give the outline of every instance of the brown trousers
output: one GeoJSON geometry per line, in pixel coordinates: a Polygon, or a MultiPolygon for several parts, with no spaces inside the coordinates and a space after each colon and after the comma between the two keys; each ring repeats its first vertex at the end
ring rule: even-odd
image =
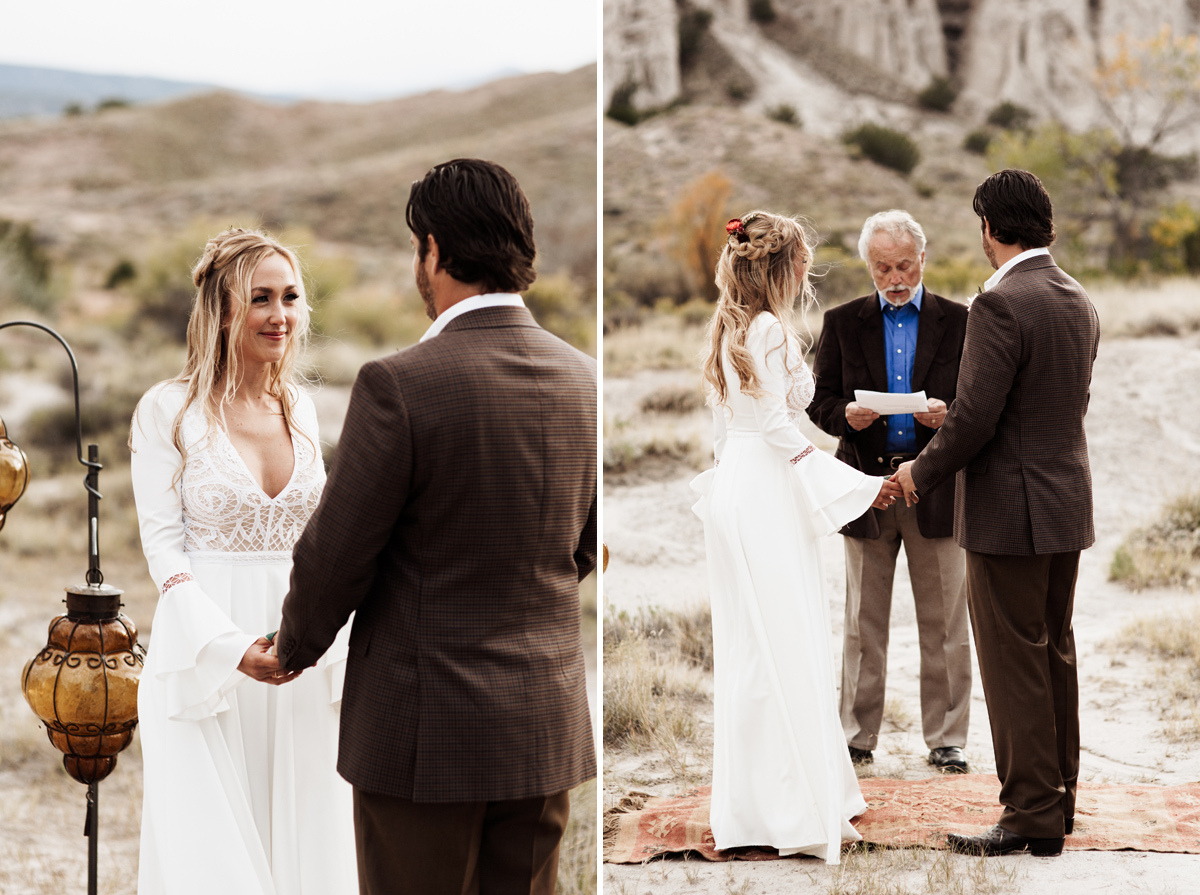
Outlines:
{"type": "Polygon", "coordinates": [[[913,591],[920,651],[920,694],[923,736],[928,747],[965,746],[968,729],[972,669],[966,605],[964,551],[950,538],[926,539],[920,534],[914,509],[899,501],[892,508],[877,513],[881,531],[879,539],[844,538],[847,582],[840,715],[848,745],[865,750],[875,750],[884,709],[893,582],[899,548],[903,542],[913,591]]]}
{"type": "Polygon", "coordinates": [[[569,814],[569,800],[567,791],[543,798],[509,801],[457,803],[420,803],[366,792],[356,787],[353,794],[360,895],[554,895],[558,869],[559,847],[569,814]]]}
{"type": "Polygon", "coordinates": [[[968,598],[983,688],[989,715],[1001,792],[999,799],[1004,808],[999,824],[1011,832],[1034,838],[1062,838],[1066,819],[1073,818],[1079,765],[1079,723],[1076,654],[1071,622],[1080,551],[1031,556],[981,554],[967,551],[968,598]]]}

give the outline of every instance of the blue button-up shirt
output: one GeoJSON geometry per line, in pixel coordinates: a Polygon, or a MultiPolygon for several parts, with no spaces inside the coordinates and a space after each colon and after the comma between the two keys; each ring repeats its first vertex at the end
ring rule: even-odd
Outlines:
{"type": "MultiPolygon", "coordinates": [[[[900,308],[895,308],[880,295],[879,299],[883,316],[888,380],[888,391],[892,393],[908,393],[912,391],[911,382],[918,335],[919,313],[924,291],[922,284],[911,300],[900,308]]],[[[910,414],[888,416],[885,449],[889,454],[917,453],[917,445],[914,417],[910,414]]]]}

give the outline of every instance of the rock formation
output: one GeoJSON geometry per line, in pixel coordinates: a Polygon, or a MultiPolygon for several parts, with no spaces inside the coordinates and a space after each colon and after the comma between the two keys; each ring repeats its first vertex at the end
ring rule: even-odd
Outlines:
{"type": "MultiPolygon", "coordinates": [[[[893,103],[922,89],[936,76],[949,75],[961,89],[958,111],[976,118],[1006,99],[1030,108],[1040,117],[1053,115],[1079,128],[1097,122],[1091,76],[1098,61],[1113,50],[1118,34],[1145,39],[1168,25],[1175,34],[1197,34],[1200,17],[1200,0],[839,0],[772,0],[776,23],[754,22],[748,0],[688,0],[689,5],[713,12],[711,33],[745,62],[749,40],[758,42],[764,53],[789,53],[806,72],[816,74],[844,93],[869,94],[893,103]],[[839,76],[858,60],[863,70],[857,80],[839,76]],[[864,90],[863,79],[880,87],[864,90]]],[[[622,84],[637,85],[631,99],[636,108],[665,105],[680,95],[677,0],[605,0],[605,103],[622,84]]]]}
{"type": "Polygon", "coordinates": [[[679,96],[681,83],[679,60],[678,15],[675,0],[604,0],[604,107],[608,108],[616,92],[625,87],[633,92],[626,98],[637,110],[665,106],[679,96]]]}

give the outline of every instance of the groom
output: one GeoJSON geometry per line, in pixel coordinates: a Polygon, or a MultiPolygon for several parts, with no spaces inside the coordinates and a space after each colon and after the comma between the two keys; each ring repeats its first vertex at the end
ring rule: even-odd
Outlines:
{"type": "Polygon", "coordinates": [[[1097,314],[1082,287],[1056,265],[1046,249],[1055,239],[1050,199],[1037,177],[1027,171],[1003,170],[989,177],[976,190],[973,209],[981,219],[983,250],[996,271],[971,304],[955,400],[941,428],[916,459],[902,465],[896,476],[911,503],[957,472],[954,534],[966,551],[968,603],[992,733],[1003,810],[999,823],[979,837],[948,836],[952,849],[976,854],[999,855],[1027,849],[1041,856],[1058,855],[1073,827],[1079,756],[1078,691],[1072,613],[1080,552],[1094,542],[1091,482],[1083,423],[1098,340],[1097,314]]]}
{"type": "Polygon", "coordinates": [[[535,280],[533,224],[527,200],[510,172],[488,161],[460,159],[436,166],[412,185],[406,215],[414,246],[413,273],[433,324],[417,345],[365,365],[356,380],[333,468],[319,505],[296,546],[292,581],[277,639],[281,667],[298,671],[316,662],[355,610],[342,704],[338,770],[353,785],[360,892],[435,895],[476,891],[554,893],[560,841],[568,815],[568,790],[597,773],[580,634],[578,584],[596,563],[596,362],[539,327],[517,294],[535,280]]]}

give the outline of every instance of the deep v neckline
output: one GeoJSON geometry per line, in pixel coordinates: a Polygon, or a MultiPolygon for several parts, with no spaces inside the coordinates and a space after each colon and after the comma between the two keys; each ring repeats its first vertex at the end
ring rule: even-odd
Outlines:
{"type": "Polygon", "coordinates": [[[289,489],[295,478],[299,465],[299,460],[295,436],[288,426],[289,440],[292,450],[293,467],[286,483],[275,496],[269,495],[250,470],[243,457],[223,426],[218,423],[217,427],[235,457],[242,470],[253,484],[258,492],[270,502],[274,502],[289,489]]]}

